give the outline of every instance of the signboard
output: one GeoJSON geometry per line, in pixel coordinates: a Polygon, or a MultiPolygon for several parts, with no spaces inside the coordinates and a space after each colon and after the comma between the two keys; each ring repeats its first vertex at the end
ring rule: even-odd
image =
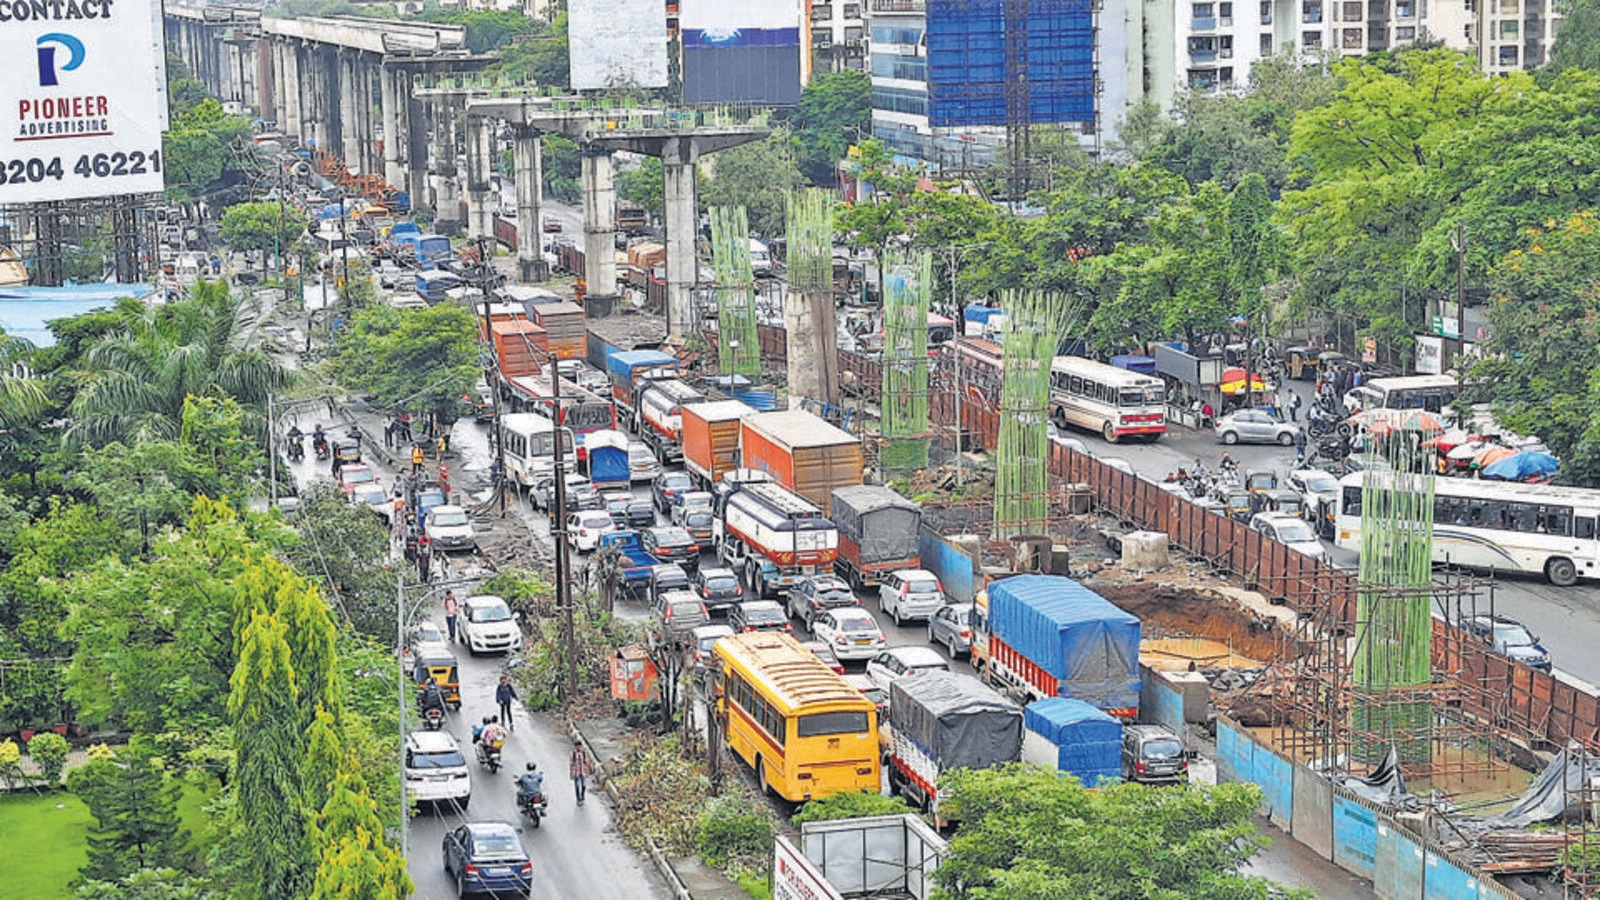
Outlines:
{"type": "Polygon", "coordinates": [[[680,21],[684,101],[690,103],[713,102],[744,102],[764,105],[787,106],[798,104],[801,87],[801,4],[780,0],[682,0],[680,21]]]}
{"type": "Polygon", "coordinates": [[[572,88],[579,90],[601,90],[667,87],[668,81],[666,20],[659,0],[569,0],[570,77],[572,88]]]}
{"type": "Polygon", "coordinates": [[[1361,356],[1363,362],[1370,363],[1377,363],[1377,342],[1375,337],[1368,336],[1363,339],[1361,356]]]}
{"type": "Polygon", "coordinates": [[[779,836],[774,841],[773,900],[842,900],[842,896],[826,879],[823,875],[786,837],[779,836]]]}
{"type": "Polygon", "coordinates": [[[1443,373],[1444,339],[1437,336],[1419,334],[1415,336],[1415,368],[1418,373],[1439,375],[1443,373]]]}
{"type": "Polygon", "coordinates": [[[161,4],[150,0],[0,0],[0,58],[8,62],[0,85],[0,204],[64,200],[164,190],[162,138],[167,122],[161,4]]]}

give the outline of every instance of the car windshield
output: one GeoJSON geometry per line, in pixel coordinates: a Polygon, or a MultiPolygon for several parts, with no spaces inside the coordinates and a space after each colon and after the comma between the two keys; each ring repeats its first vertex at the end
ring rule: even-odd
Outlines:
{"type": "Polygon", "coordinates": [[[473,843],[473,852],[476,857],[487,857],[504,858],[511,857],[520,858],[525,855],[519,843],[514,837],[507,835],[477,835],[473,843]]]}
{"type": "Polygon", "coordinates": [[[586,513],[578,519],[580,526],[586,528],[601,528],[608,527],[612,524],[609,516],[603,513],[586,513]]]}
{"type": "Polygon", "coordinates": [[[1302,522],[1285,520],[1274,524],[1279,540],[1288,543],[1313,542],[1317,539],[1308,524],[1302,522]]]}
{"type": "Polygon", "coordinates": [[[689,515],[686,520],[689,526],[696,527],[710,527],[713,523],[713,517],[709,512],[699,511],[689,515]]]}
{"type": "Polygon", "coordinates": [[[652,452],[646,447],[630,447],[629,454],[630,462],[637,463],[644,463],[653,462],[654,458],[652,452]]]}
{"type": "Polygon", "coordinates": [[[755,606],[747,606],[745,610],[745,619],[754,622],[774,622],[783,621],[787,615],[777,607],[755,606]]]}
{"type": "Polygon", "coordinates": [[[345,469],[343,472],[344,481],[348,484],[360,484],[371,483],[375,481],[375,475],[373,471],[369,469],[345,469]]]}
{"type": "Polygon", "coordinates": [[[731,575],[707,577],[703,583],[705,588],[710,591],[730,591],[739,589],[739,583],[736,577],[731,575]]]}
{"type": "Polygon", "coordinates": [[[1176,739],[1161,738],[1148,741],[1143,746],[1143,756],[1150,759],[1165,760],[1178,758],[1182,752],[1182,744],[1176,739]]]}
{"type": "Polygon", "coordinates": [[[809,737],[840,734],[860,734],[868,731],[869,715],[866,711],[841,711],[837,712],[818,713],[799,717],[797,732],[799,737],[809,737]]]}
{"type": "Polygon", "coordinates": [[[1523,625],[1511,623],[1497,623],[1494,628],[1497,643],[1508,647],[1531,646],[1537,642],[1523,625]]]}
{"type": "Polygon", "coordinates": [[[686,546],[693,543],[692,537],[683,531],[659,531],[654,534],[657,542],[660,546],[669,547],[686,546]]]}
{"type": "Polygon", "coordinates": [[[469,518],[464,511],[456,511],[448,511],[436,512],[429,518],[429,522],[436,525],[451,527],[469,525],[469,518]]]}
{"type": "Polygon", "coordinates": [[[966,608],[959,608],[952,611],[952,617],[957,624],[966,625],[970,623],[971,610],[966,608]]]}
{"type": "Polygon", "coordinates": [[[699,601],[683,601],[681,602],[675,602],[670,605],[670,616],[674,617],[695,616],[699,614],[701,607],[699,601]]]}
{"type": "Polygon", "coordinates": [[[1326,473],[1306,475],[1303,482],[1308,492],[1321,494],[1338,492],[1338,481],[1326,473]]]}
{"type": "Polygon", "coordinates": [[[914,580],[909,582],[908,581],[909,589],[912,593],[933,593],[940,591],[940,584],[935,580],[914,580]]]}
{"type": "Polygon", "coordinates": [[[688,475],[681,473],[667,473],[660,478],[658,482],[663,489],[680,489],[690,487],[693,483],[688,475]]]}
{"type": "Polygon", "coordinates": [[[417,752],[412,754],[411,758],[410,767],[414,769],[440,769],[462,767],[466,765],[465,758],[459,750],[446,750],[435,752],[417,752]]]}
{"type": "Polygon", "coordinates": [[[876,621],[871,614],[863,611],[854,614],[848,613],[834,613],[834,620],[839,630],[847,631],[877,631],[876,621]]]}
{"type": "Polygon", "coordinates": [[[502,604],[491,604],[473,607],[470,614],[470,621],[477,623],[484,623],[510,620],[511,616],[509,608],[502,604]]]}

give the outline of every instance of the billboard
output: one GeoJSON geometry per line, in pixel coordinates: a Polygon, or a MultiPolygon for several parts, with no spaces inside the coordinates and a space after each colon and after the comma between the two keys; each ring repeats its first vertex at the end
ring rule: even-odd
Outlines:
{"type": "Polygon", "coordinates": [[[637,87],[664,88],[668,83],[666,20],[660,0],[569,0],[570,82],[575,90],[593,90],[637,87]]]}
{"type": "Polygon", "coordinates": [[[791,0],[683,0],[680,19],[684,101],[691,103],[739,102],[776,106],[797,105],[801,89],[801,3],[791,0]]]}
{"type": "Polygon", "coordinates": [[[162,137],[167,117],[161,11],[158,0],[0,0],[0,58],[8,61],[0,85],[0,204],[63,200],[164,190],[162,137]]]}

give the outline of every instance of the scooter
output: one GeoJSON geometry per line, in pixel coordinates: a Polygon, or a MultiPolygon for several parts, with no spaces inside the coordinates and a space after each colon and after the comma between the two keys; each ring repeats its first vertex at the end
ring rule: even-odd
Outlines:
{"type": "Polygon", "coordinates": [[[287,451],[289,460],[294,463],[298,463],[303,460],[304,450],[303,444],[300,438],[288,438],[287,451]]]}

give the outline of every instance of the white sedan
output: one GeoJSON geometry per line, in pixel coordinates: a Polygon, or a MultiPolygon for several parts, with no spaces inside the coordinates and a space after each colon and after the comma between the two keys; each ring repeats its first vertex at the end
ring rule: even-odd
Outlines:
{"type": "Polygon", "coordinates": [[[825,644],[833,650],[835,656],[841,660],[855,660],[870,659],[883,652],[885,647],[885,636],[871,613],[857,607],[841,607],[824,611],[813,616],[811,630],[816,640],[825,644]]]}
{"type": "Polygon", "coordinates": [[[866,666],[866,674],[887,693],[891,683],[898,678],[932,670],[949,671],[949,665],[945,658],[932,648],[919,646],[903,646],[886,650],[873,657],[866,666]]]}
{"type": "Polygon", "coordinates": [[[591,510],[569,514],[566,525],[567,538],[570,546],[578,552],[592,552],[597,549],[602,535],[617,530],[614,522],[609,513],[603,510],[591,510]]]}

